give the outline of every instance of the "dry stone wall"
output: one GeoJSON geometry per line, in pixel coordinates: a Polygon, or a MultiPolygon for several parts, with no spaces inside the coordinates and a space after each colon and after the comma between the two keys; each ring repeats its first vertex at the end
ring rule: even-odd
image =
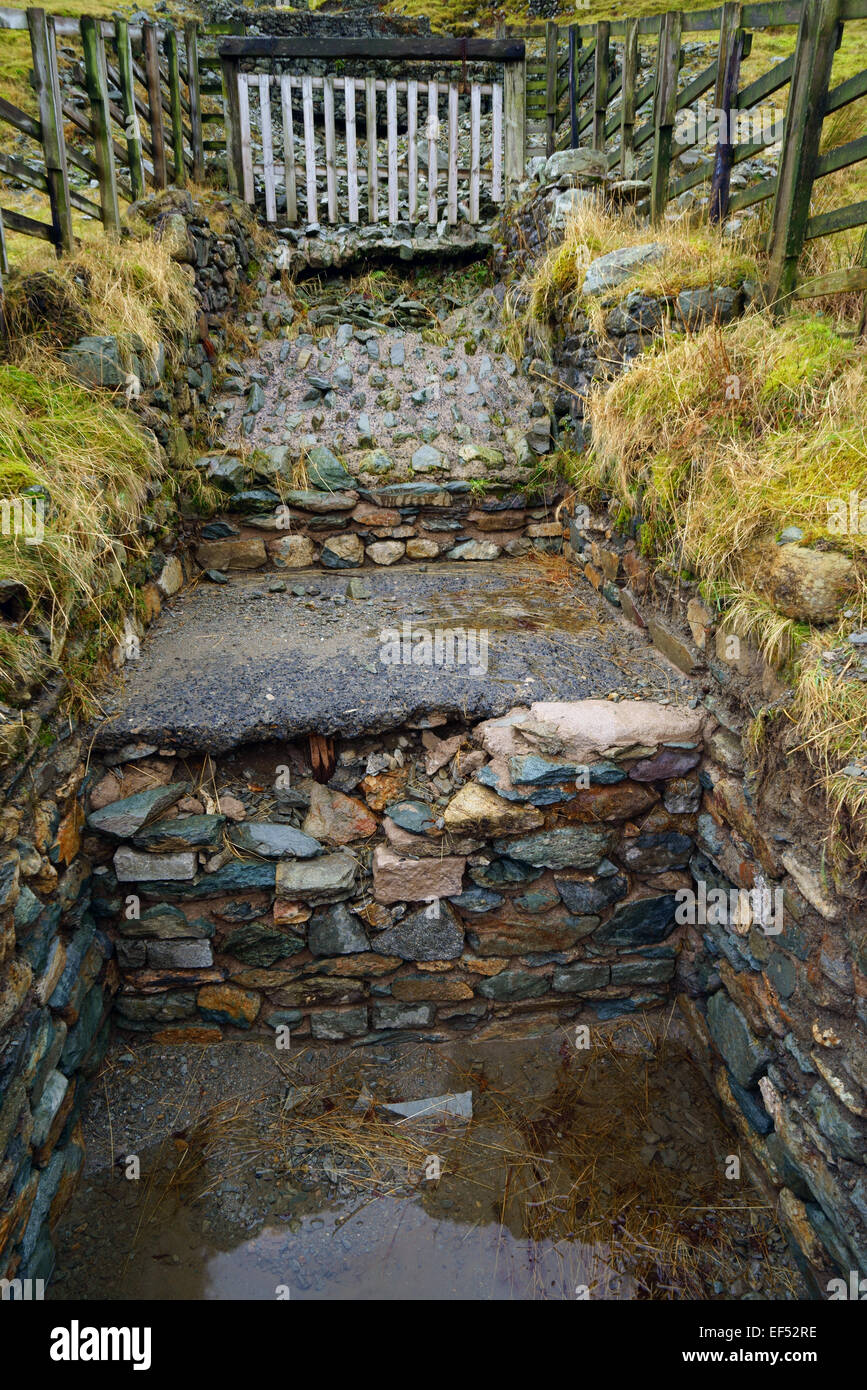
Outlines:
{"type": "Polygon", "coordinates": [[[312,779],[308,751],[298,743],[239,750],[206,781],[209,764],[146,746],[120,751],[129,760],[91,769],[86,841],[94,865],[94,911],[116,944],[121,985],[116,1004],[118,1026],[164,1039],[218,1036],[221,1029],[290,1027],[294,1036],[369,1041],[405,1028],[440,1038],[471,1031],[484,1038],[510,1032],[524,1013],[553,1020],[608,1019],[666,1000],[676,960],[675,890],[690,883],[686,870],[694,845],[705,712],[642,701],[588,701],[519,709],[470,729],[428,718],[427,725],[336,746],[333,774],[326,783],[312,779]]]}

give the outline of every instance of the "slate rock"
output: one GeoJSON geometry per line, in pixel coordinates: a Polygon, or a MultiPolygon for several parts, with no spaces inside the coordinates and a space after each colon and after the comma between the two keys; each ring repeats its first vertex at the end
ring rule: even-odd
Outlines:
{"type": "Polygon", "coordinates": [[[177,782],[145,791],[112,803],[87,815],[87,824],[90,829],[120,840],[130,839],[139,831],[158,818],[191,790],[187,782],[177,782]]]}
{"type": "Polygon", "coordinates": [[[628,890],[628,881],[623,875],[616,873],[607,877],[588,880],[571,879],[555,876],[555,884],[563,902],[570,912],[578,914],[594,914],[624,897],[628,890]]]}
{"type": "Polygon", "coordinates": [[[370,944],[359,918],[341,902],[324,909],[316,909],[310,921],[308,931],[308,946],[313,955],[326,957],[370,951],[370,944]]]}
{"type": "Polygon", "coordinates": [[[622,946],[653,944],[665,940],[674,928],[677,903],[676,895],[672,893],[638,899],[621,905],[615,909],[610,919],[597,930],[594,939],[600,944],[622,946]]]}
{"type": "Polygon", "coordinates": [[[721,989],[710,997],[707,1008],[707,1023],[711,1035],[736,1082],[747,1089],[755,1085],[773,1059],[773,1052],[764,1041],[757,1039],[750,1029],[742,1014],[725,990],[721,989]]]}
{"type": "Polygon", "coordinates": [[[508,970],[485,979],[477,987],[477,992],[485,998],[500,1002],[536,998],[548,992],[550,988],[550,980],[546,977],[526,971],[508,970]]]}
{"type": "Polygon", "coordinates": [[[246,821],[231,827],[229,835],[232,844],[243,851],[274,859],[291,858],[308,859],[322,853],[323,847],[317,840],[288,824],[246,821]]]}
{"type": "Polygon", "coordinates": [[[614,842],[615,832],[579,825],[561,827],[535,832],[517,840],[495,840],[494,846],[498,853],[505,855],[514,860],[531,864],[537,867],[560,868],[572,867],[589,868],[598,863],[614,842]]]}

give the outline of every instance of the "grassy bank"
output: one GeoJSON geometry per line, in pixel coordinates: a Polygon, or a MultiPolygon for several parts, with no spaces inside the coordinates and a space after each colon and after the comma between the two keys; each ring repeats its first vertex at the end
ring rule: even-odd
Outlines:
{"type": "Polygon", "coordinates": [[[867,501],[867,345],[857,346],[826,320],[795,314],[775,325],[764,314],[752,313],[725,329],[711,328],[692,336],[669,335],[605,390],[595,389],[588,401],[594,448],[575,462],[575,481],[582,494],[616,499],[621,526],[638,529],[639,548],[671,574],[699,580],[706,600],[736,630],[752,639],[792,685],[793,699],[784,716],[794,723],[798,744],[812,760],[837,815],[835,850],[864,856],[867,843],[867,780],[842,771],[866,762],[867,684],[857,679],[858,651],[847,643],[850,632],[867,624],[867,527],[838,533],[839,504],[854,494],[867,501]],[[788,527],[799,527],[805,545],[842,552],[857,563],[860,587],[836,623],[820,628],[783,616],[770,605],[755,582],[758,557],[788,527]]]}
{"type": "Polygon", "coordinates": [[[73,379],[58,353],[84,334],[116,337],[123,358],[136,353],[154,357],[160,344],[171,345],[194,326],[195,302],[189,281],[164,247],[150,240],[117,242],[105,238],[97,248],[85,247],[60,263],[48,252],[29,263],[27,276],[12,276],[7,287],[8,342],[0,370],[0,490],[12,516],[30,518],[30,525],[8,521],[0,538],[0,581],[4,602],[0,633],[0,697],[18,704],[26,701],[28,687],[58,668],[83,683],[90,663],[115,640],[135,600],[128,575],[130,562],[146,553],[139,526],[148,502],[148,486],[162,474],[161,450],[120,391],[88,390],[73,379]],[[77,639],[74,653],[66,646],[72,633],[77,639]]]}

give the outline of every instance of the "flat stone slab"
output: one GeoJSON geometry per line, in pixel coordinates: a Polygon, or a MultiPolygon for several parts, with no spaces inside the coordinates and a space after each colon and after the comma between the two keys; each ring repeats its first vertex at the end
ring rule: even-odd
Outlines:
{"type": "Polygon", "coordinates": [[[269,579],[240,575],[224,585],[202,584],[173,598],[149,632],[137,660],[127,664],[104,700],[110,716],[96,729],[96,745],[112,750],[137,737],[160,747],[172,745],[218,753],[240,744],[315,733],[348,737],[385,730],[436,712],[472,721],[498,717],[519,704],[606,698],[612,693],[682,704],[695,694],[691,684],[576,574],[571,591],[547,583],[537,563],[514,560],[365,571],[372,598],[335,603],[348,589],[346,572],[295,571],[283,592],[269,592],[269,579]],[[462,630],[468,635],[461,663],[461,640],[447,637],[462,630]],[[457,664],[447,665],[450,650],[457,664]]]}

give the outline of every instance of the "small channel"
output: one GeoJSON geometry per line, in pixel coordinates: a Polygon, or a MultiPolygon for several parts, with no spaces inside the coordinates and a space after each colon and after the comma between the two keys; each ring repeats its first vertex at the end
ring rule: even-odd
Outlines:
{"type": "Polygon", "coordinates": [[[679,1039],[676,1014],[618,1021],[598,1031],[587,1049],[575,1029],[526,1024],[527,1037],[433,1045],[415,1039],[364,1047],[291,1045],[283,1051],[264,1037],[212,1046],[115,1045],[84,1113],[88,1166],[58,1230],[58,1262],[49,1297],[64,1299],[538,1300],[593,1299],[796,1299],[806,1296],[772,1209],[745,1175],[733,1178],[739,1143],[721,1121],[714,1099],[679,1039]],[[384,1108],[390,1103],[469,1092],[473,1117],[402,1118],[384,1108]]]}

